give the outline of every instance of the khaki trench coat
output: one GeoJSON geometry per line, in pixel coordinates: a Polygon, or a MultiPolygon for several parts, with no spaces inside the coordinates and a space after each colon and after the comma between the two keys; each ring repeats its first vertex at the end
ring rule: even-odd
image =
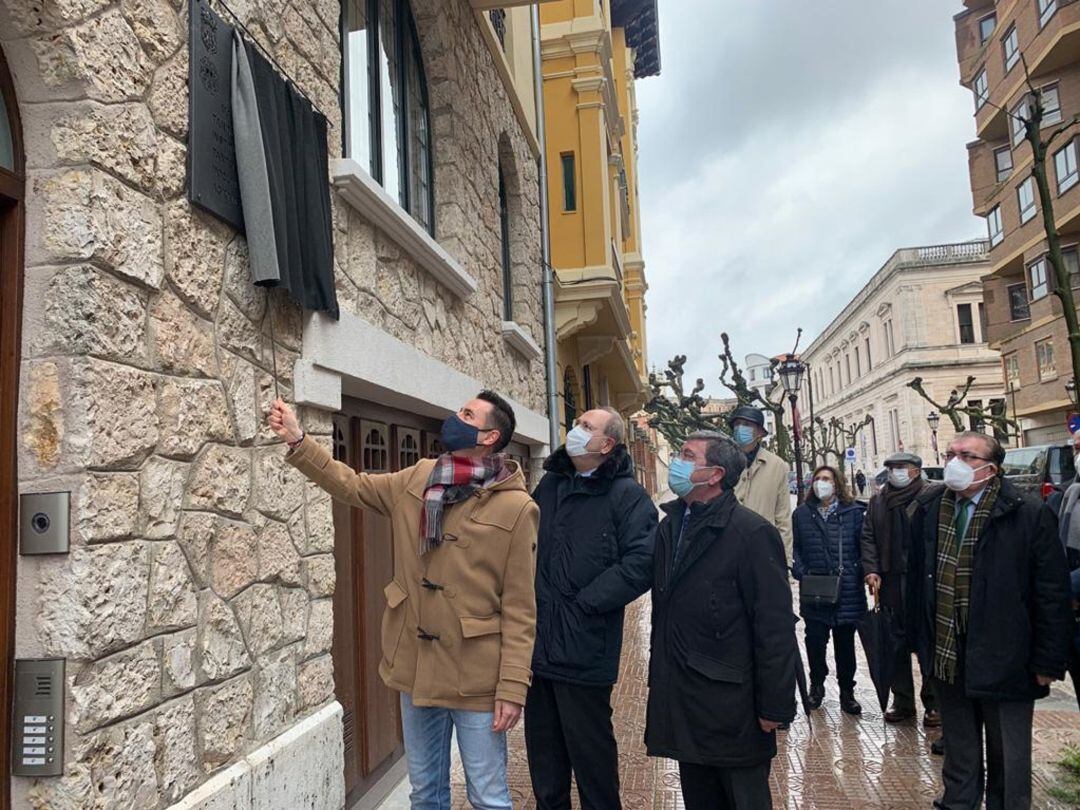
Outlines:
{"type": "Polygon", "coordinates": [[[539,510],[528,494],[520,467],[514,462],[515,472],[506,480],[446,509],[443,516],[443,543],[421,558],[419,532],[423,494],[435,461],[428,459],[394,474],[357,474],[347,465],[334,460],[328,450],[310,437],[286,456],[286,461],[338,500],[391,518],[394,549],[393,580],[385,586],[386,607],[382,618],[380,675],[390,688],[410,694],[415,705],[491,712],[496,698],[523,706],[530,683],[536,612],[534,585],[535,555],[539,510]]]}
{"type": "Polygon", "coordinates": [[[738,502],[772,523],[781,534],[787,563],[790,567],[792,559],[792,509],[788,484],[788,464],[764,447],[760,447],[754,460],[744,471],[734,491],[738,502]]]}

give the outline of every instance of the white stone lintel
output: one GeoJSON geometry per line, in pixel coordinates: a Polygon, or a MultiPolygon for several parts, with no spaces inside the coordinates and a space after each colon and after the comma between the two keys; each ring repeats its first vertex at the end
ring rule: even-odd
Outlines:
{"type": "Polygon", "coordinates": [[[526,330],[514,321],[503,321],[501,327],[502,335],[508,344],[528,360],[540,359],[542,351],[526,330]]]}
{"type": "Polygon", "coordinates": [[[294,368],[294,396],[297,403],[316,407],[335,412],[341,410],[341,378],[340,374],[320,368],[307,359],[301,358],[296,361],[294,368]]]}
{"type": "MultiPolygon", "coordinates": [[[[359,316],[343,312],[338,322],[318,311],[305,314],[302,355],[296,368],[309,368],[320,373],[318,388],[303,385],[304,376],[297,372],[296,399],[298,404],[327,408],[334,397],[332,377],[337,377],[336,402],[344,395],[365,399],[390,407],[440,419],[453,412],[483,389],[491,387],[491,383],[471,377],[397,339],[359,316]],[[308,394],[319,397],[310,401],[303,397],[308,394]]],[[[548,443],[549,434],[548,418],[544,415],[508,398],[517,418],[516,440],[532,445],[548,443]]]]}
{"type": "Polygon", "coordinates": [[[332,181],[340,196],[373,224],[385,233],[433,277],[458,297],[466,298],[476,291],[478,285],[475,279],[410,215],[354,160],[344,157],[333,162],[332,181]]]}

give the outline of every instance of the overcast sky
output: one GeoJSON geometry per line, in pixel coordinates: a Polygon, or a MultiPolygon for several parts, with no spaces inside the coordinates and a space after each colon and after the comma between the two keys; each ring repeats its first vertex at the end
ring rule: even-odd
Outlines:
{"type": "Polygon", "coordinates": [[[957,0],[660,0],[662,75],[638,82],[640,185],[647,281],[649,363],[661,370],[675,354],[687,354],[688,380],[704,376],[707,394],[728,395],[718,382],[721,331],[729,332],[738,361],[749,353],[777,354],[791,350],[798,325],[804,328],[804,349],[898,247],[961,241],[985,235],[985,225],[971,214],[965,144],[974,138],[972,95],[959,85],[952,15],[962,8],[957,0]]]}

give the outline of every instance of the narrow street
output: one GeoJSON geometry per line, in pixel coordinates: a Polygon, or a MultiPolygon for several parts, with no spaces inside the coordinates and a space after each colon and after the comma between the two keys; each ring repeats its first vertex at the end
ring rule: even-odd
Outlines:
{"type": "MultiPolygon", "coordinates": [[[[918,723],[887,727],[880,714],[861,649],[857,696],[865,711],[861,718],[848,717],[839,710],[838,691],[830,674],[824,706],[813,713],[811,728],[802,714],[781,737],[780,753],[773,763],[772,790],[776,808],[842,810],[869,807],[897,810],[925,810],[940,791],[940,758],[930,754],[930,743],[937,731],[926,733],[918,723]]],[[[649,598],[646,594],[628,609],[620,679],[615,690],[615,724],[620,746],[620,767],[623,807],[627,810],[681,810],[682,806],[677,765],[672,761],[647,758],[643,742],[647,688],[649,621],[649,598]]],[[[1048,789],[1055,781],[1055,762],[1065,744],[1080,744],[1080,730],[1076,726],[1076,705],[1070,684],[1057,683],[1050,697],[1036,704],[1033,760],[1034,808],[1064,808],[1068,806],[1049,797],[1048,789]]],[[[530,789],[523,734],[519,726],[510,737],[510,783],[515,808],[536,808],[530,789]]],[[[454,808],[468,808],[460,763],[453,773],[454,808]]]]}

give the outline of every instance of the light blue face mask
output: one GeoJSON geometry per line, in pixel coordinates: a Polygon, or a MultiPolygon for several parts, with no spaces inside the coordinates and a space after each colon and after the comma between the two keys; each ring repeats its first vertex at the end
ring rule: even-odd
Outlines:
{"type": "Polygon", "coordinates": [[[741,447],[745,447],[750,445],[755,441],[754,428],[748,425],[737,425],[733,430],[733,438],[736,444],[741,447]]]}
{"type": "Polygon", "coordinates": [[[706,482],[691,482],[691,475],[698,469],[713,469],[709,467],[697,467],[694,463],[680,458],[672,459],[669,466],[668,479],[669,488],[680,498],[685,497],[698,486],[704,486],[706,482]]]}

